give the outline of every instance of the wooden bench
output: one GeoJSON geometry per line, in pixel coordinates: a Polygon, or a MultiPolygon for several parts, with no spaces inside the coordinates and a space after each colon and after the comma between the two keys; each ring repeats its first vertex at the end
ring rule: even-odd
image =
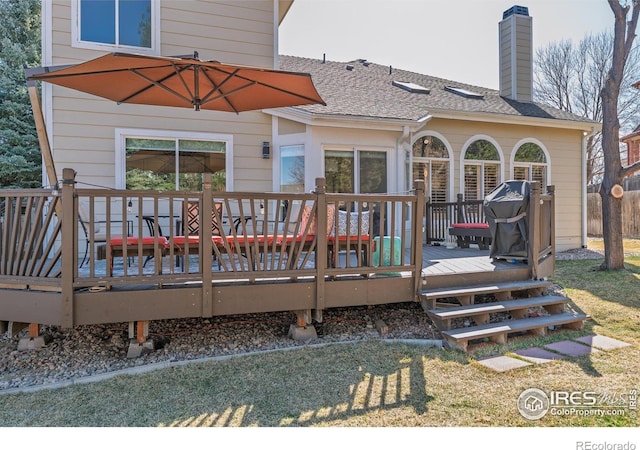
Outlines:
{"type": "Polygon", "coordinates": [[[162,256],[165,256],[169,248],[169,242],[164,236],[145,236],[140,239],[137,237],[127,237],[126,241],[121,237],[116,237],[112,238],[104,245],[98,247],[98,259],[108,259],[108,275],[113,277],[113,260],[117,257],[129,258],[134,257],[151,256],[155,257],[160,255],[160,258],[156,258],[155,265],[156,263],[155,272],[160,274],[162,270],[162,256]]]}
{"type": "Polygon", "coordinates": [[[450,236],[456,236],[458,248],[468,248],[470,244],[477,244],[480,249],[486,250],[490,248],[492,238],[488,223],[452,223],[448,231],[450,236]]]}

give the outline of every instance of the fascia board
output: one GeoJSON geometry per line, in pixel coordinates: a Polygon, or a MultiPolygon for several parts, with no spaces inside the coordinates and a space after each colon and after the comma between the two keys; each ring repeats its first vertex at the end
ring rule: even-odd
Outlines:
{"type": "Polygon", "coordinates": [[[435,118],[457,120],[498,123],[515,125],[536,126],[550,128],[556,128],[582,130],[590,132],[594,130],[600,131],[602,124],[590,121],[575,121],[559,119],[550,119],[522,116],[512,116],[499,114],[485,113],[469,113],[457,111],[437,110],[433,110],[429,113],[435,118]]]}
{"type": "Polygon", "coordinates": [[[374,118],[359,116],[337,115],[325,115],[287,108],[281,108],[277,109],[266,109],[261,111],[264,113],[312,126],[344,128],[361,129],[371,129],[389,131],[400,131],[406,126],[412,128],[418,128],[422,125],[421,121],[402,119],[394,119],[374,118]]]}

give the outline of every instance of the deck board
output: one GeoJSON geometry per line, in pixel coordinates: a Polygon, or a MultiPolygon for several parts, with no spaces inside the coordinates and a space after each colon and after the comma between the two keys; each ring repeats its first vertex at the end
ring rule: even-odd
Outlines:
{"type": "Polygon", "coordinates": [[[498,260],[492,259],[489,255],[489,250],[481,250],[474,246],[470,248],[458,248],[449,249],[444,246],[425,246],[423,249],[423,276],[450,275],[468,273],[492,272],[522,268],[525,264],[513,264],[503,260],[498,260]]]}

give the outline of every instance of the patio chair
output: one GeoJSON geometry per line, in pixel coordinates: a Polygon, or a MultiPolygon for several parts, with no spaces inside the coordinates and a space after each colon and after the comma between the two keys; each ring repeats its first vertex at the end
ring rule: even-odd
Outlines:
{"type": "MultiPolygon", "coordinates": [[[[78,204],[78,217],[81,228],[85,237],[86,244],[83,258],[79,266],[81,269],[88,260],[89,247],[92,241],[95,244],[106,244],[107,238],[107,227],[111,226],[111,224],[115,224],[115,228],[122,224],[121,220],[102,221],[96,220],[92,222],[85,202],[81,201],[78,204]],[[90,232],[91,224],[93,224],[93,233],[90,232]]],[[[131,225],[128,221],[127,226],[127,236],[131,236],[131,225]]],[[[122,238],[121,234],[117,233],[111,236],[113,237],[122,238]]]]}
{"type": "MultiPolygon", "coordinates": [[[[276,244],[282,254],[287,257],[289,262],[287,266],[290,270],[303,253],[315,250],[317,243],[317,220],[316,211],[313,205],[306,205],[300,212],[298,216],[299,227],[296,234],[288,235],[278,235],[276,238],[276,244]]],[[[330,237],[332,231],[334,227],[336,204],[327,204],[327,226],[326,230],[327,242],[332,245],[330,237]]],[[[328,252],[328,259],[331,252],[329,247],[328,252]]]]}
{"type": "MultiPolygon", "coordinates": [[[[186,205],[186,211],[183,209],[182,230],[188,234],[173,236],[171,244],[176,248],[179,254],[176,261],[178,267],[183,267],[183,258],[191,254],[199,254],[200,232],[200,220],[199,201],[188,201],[186,205]]],[[[222,216],[223,202],[215,202],[212,211],[211,223],[212,231],[212,239],[214,255],[214,259],[218,259],[216,254],[225,249],[220,222],[222,216]]],[[[218,265],[220,269],[220,263],[218,260],[218,265]]]]}
{"type": "Polygon", "coordinates": [[[361,258],[359,262],[362,266],[367,266],[371,252],[370,227],[370,211],[354,212],[349,212],[340,210],[338,211],[336,228],[329,237],[329,245],[330,261],[331,267],[337,267],[338,263],[338,258],[340,251],[347,251],[347,259],[352,250],[361,258]]]}

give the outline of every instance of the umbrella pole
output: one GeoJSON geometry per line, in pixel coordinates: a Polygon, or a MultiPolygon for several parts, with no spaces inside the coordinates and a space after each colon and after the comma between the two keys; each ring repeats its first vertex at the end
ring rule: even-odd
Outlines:
{"type": "MultiPolygon", "coordinates": [[[[40,147],[49,183],[52,188],[57,185],[57,178],[56,173],[46,129],[45,122],[35,82],[31,81],[27,81],[28,92],[32,107],[33,114],[40,147]]],[[[61,206],[60,202],[56,202],[56,214],[61,218],[61,206]]]]}

